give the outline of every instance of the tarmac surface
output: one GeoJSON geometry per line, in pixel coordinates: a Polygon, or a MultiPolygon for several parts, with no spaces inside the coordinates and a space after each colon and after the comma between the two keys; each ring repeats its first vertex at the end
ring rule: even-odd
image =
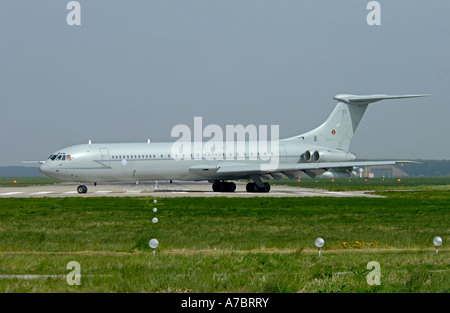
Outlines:
{"type": "Polygon", "coordinates": [[[153,197],[158,197],[162,198],[169,197],[382,197],[370,194],[366,191],[330,191],[322,189],[313,189],[309,188],[293,187],[282,185],[271,185],[271,191],[268,193],[250,193],[245,190],[246,182],[236,182],[237,187],[235,192],[213,192],[210,183],[204,182],[183,182],[175,181],[171,184],[165,181],[163,182],[118,183],[109,183],[93,185],[94,184],[86,184],[88,191],[86,194],[79,194],[76,190],[79,184],[73,183],[64,183],[51,185],[47,185],[23,187],[0,187],[0,198],[22,198],[45,197],[124,197],[128,196],[153,197]]]}

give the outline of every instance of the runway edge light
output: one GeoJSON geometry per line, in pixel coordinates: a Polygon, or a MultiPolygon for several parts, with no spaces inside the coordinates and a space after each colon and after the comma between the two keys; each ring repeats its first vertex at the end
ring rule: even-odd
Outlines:
{"type": "Polygon", "coordinates": [[[318,249],[318,252],[320,258],[321,256],[321,251],[320,249],[324,246],[324,242],[325,243],[323,239],[319,237],[319,238],[316,239],[314,243],[315,245],[318,249]]]}
{"type": "Polygon", "coordinates": [[[442,238],[437,236],[437,238],[436,236],[433,240],[433,244],[435,245],[436,249],[436,255],[438,252],[438,247],[441,246],[443,241],[442,242],[442,238]]]}
{"type": "Polygon", "coordinates": [[[157,239],[152,239],[149,241],[149,245],[152,250],[153,248],[153,255],[155,255],[155,250],[159,245],[159,243],[157,239]]]}

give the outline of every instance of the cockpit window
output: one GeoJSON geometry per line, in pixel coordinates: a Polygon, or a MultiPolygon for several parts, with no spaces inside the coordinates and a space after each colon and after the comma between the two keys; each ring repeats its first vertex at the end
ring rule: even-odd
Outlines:
{"type": "Polygon", "coordinates": [[[59,153],[57,154],[51,155],[48,159],[53,161],[56,160],[60,161],[64,161],[66,160],[71,161],[72,159],[71,155],[67,155],[64,153],[59,153]]]}

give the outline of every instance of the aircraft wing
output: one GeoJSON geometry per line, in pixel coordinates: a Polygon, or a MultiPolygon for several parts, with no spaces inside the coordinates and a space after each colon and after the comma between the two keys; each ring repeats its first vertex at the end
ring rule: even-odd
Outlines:
{"type": "Polygon", "coordinates": [[[42,164],[46,162],[47,161],[23,161],[20,163],[25,164],[42,164]]]}
{"type": "Polygon", "coordinates": [[[327,171],[331,170],[344,172],[351,171],[356,167],[372,166],[381,165],[410,164],[419,163],[412,161],[355,161],[353,162],[328,162],[308,163],[280,164],[271,166],[270,164],[225,164],[214,166],[203,166],[199,165],[191,167],[190,171],[209,179],[236,179],[253,177],[257,175],[263,178],[274,178],[278,180],[287,177],[291,179],[298,178],[303,173],[313,177],[317,176],[327,171]]]}

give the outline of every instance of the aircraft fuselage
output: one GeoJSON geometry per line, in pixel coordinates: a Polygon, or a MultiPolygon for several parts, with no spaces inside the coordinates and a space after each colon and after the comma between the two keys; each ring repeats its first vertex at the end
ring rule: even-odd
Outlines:
{"type": "MultiPolygon", "coordinates": [[[[148,181],[157,180],[179,180],[190,181],[231,179],[242,179],[249,178],[249,174],[219,174],[212,178],[206,169],[197,171],[191,169],[196,166],[203,166],[209,169],[230,165],[257,164],[270,164],[275,165],[280,164],[306,162],[302,157],[303,153],[308,150],[315,150],[326,149],[318,146],[308,145],[295,142],[279,142],[277,151],[270,151],[270,148],[258,150],[258,143],[255,143],[255,149],[251,148],[251,143],[244,143],[246,150],[232,149],[227,151],[226,146],[219,152],[210,150],[192,151],[188,156],[182,153],[175,155],[172,150],[173,143],[132,143],[110,144],[87,144],[73,146],[59,150],[52,155],[66,155],[65,159],[49,160],[40,166],[40,171],[45,175],[62,181],[79,182],[148,181]]],[[[348,158],[341,161],[349,161],[348,158]]]]}

